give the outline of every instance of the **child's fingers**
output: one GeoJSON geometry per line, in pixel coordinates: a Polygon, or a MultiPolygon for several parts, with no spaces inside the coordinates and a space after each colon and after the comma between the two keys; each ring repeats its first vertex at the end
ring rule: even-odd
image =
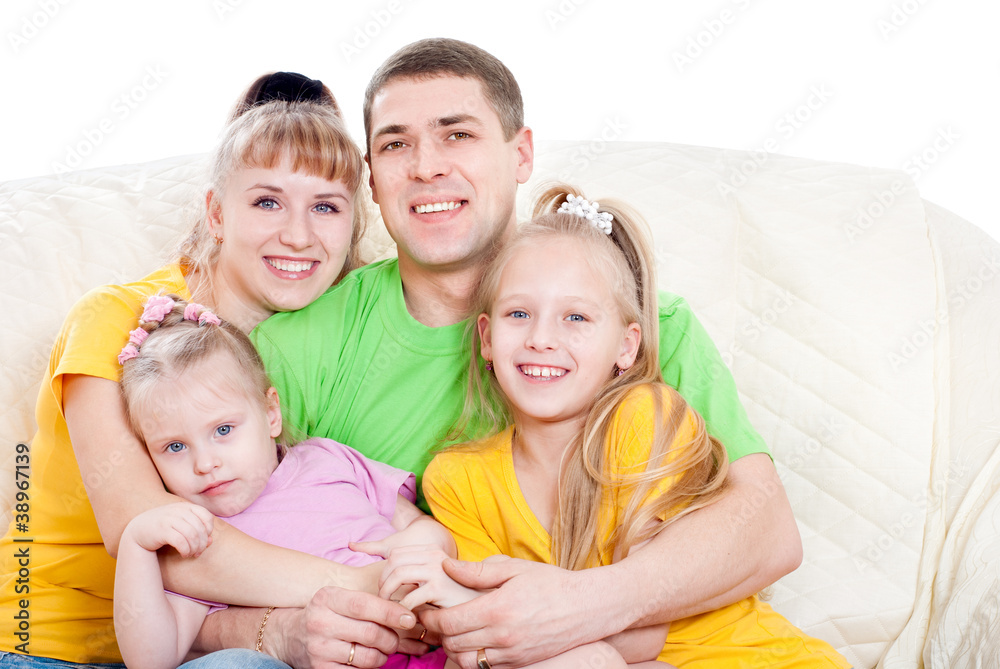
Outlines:
{"type": "Polygon", "coordinates": [[[387,558],[390,551],[383,541],[365,541],[363,542],[349,542],[349,548],[354,551],[384,558],[387,558]]]}
{"type": "Polygon", "coordinates": [[[400,600],[400,604],[411,610],[418,606],[425,604],[432,604],[437,597],[431,584],[426,584],[417,588],[405,596],[400,600]]]}
{"type": "Polygon", "coordinates": [[[439,568],[424,564],[417,564],[413,565],[394,565],[384,571],[380,583],[379,596],[386,598],[390,596],[404,585],[421,585],[427,582],[437,573],[443,573],[439,568]]]}

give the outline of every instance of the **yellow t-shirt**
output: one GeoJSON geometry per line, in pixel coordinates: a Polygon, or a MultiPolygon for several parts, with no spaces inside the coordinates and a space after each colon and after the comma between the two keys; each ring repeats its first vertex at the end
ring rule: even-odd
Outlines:
{"type": "MultiPolygon", "coordinates": [[[[530,509],[517,482],[511,450],[511,428],[482,442],[439,453],[424,472],[423,491],[435,517],[455,535],[460,559],[477,561],[496,554],[552,564],[551,537],[530,509]]],[[[806,635],[755,596],[729,606],[671,623],[666,643],[658,659],[687,669],[702,667],[847,667],[851,666],[827,643],[806,635]]],[[[652,392],[643,390],[632,393],[618,410],[608,439],[609,460],[621,470],[643,466],[649,458],[654,418],[652,392]]],[[[601,520],[599,565],[610,564],[613,548],[607,543],[614,528],[619,525],[627,499],[605,492],[601,520]]],[[[688,442],[694,434],[695,420],[691,411],[679,429],[671,451],[688,442]]],[[[668,388],[662,388],[664,413],[668,413],[673,394],[668,388]]]]}
{"type": "MultiPolygon", "coordinates": [[[[63,413],[62,375],[80,374],[118,381],[120,370],[117,358],[142,310],[141,304],[150,294],[171,293],[191,299],[180,267],[173,263],[134,283],[96,288],[81,298],[69,313],[55,342],[36,405],[37,432],[30,446],[30,515],[27,534],[18,530],[16,516],[0,545],[2,572],[0,599],[6,620],[0,638],[0,650],[77,662],[122,662],[114,634],[112,614],[115,561],[107,554],[76,462],[63,413]],[[27,620],[23,625],[7,616],[16,614],[27,610],[27,620]]],[[[114,454],[110,452],[104,468],[98,466],[98,473],[114,468],[114,454]]]]}

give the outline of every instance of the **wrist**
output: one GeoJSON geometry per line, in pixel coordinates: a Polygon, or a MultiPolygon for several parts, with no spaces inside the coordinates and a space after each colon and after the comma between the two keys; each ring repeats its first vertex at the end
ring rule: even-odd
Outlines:
{"type": "Polygon", "coordinates": [[[288,646],[288,636],[287,631],[293,623],[294,618],[302,609],[276,608],[271,611],[264,629],[265,633],[260,635],[261,628],[257,628],[260,642],[259,651],[288,664],[292,663],[292,659],[288,646]]]}

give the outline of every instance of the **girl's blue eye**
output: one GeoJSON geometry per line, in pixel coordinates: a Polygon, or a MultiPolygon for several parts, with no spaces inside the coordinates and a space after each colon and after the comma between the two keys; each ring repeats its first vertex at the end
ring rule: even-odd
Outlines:
{"type": "Polygon", "coordinates": [[[166,451],[173,453],[177,453],[183,451],[186,447],[184,443],[178,442],[172,442],[166,446],[166,451]]]}
{"type": "Polygon", "coordinates": [[[229,425],[222,425],[216,429],[216,434],[220,436],[224,436],[228,435],[231,431],[232,427],[229,425]]]}
{"type": "Polygon", "coordinates": [[[566,319],[572,322],[585,322],[586,318],[582,315],[578,314],[573,314],[569,316],[566,319]]]}
{"type": "Polygon", "coordinates": [[[528,314],[522,310],[514,310],[509,313],[510,317],[515,318],[521,319],[528,318],[528,314]]]}

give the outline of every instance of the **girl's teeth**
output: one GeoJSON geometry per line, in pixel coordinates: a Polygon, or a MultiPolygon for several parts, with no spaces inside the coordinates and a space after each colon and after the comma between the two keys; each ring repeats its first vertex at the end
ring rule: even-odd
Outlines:
{"type": "Polygon", "coordinates": [[[521,369],[524,374],[530,377],[537,378],[545,378],[560,377],[565,374],[565,370],[555,368],[535,366],[522,366],[521,369]]]}

